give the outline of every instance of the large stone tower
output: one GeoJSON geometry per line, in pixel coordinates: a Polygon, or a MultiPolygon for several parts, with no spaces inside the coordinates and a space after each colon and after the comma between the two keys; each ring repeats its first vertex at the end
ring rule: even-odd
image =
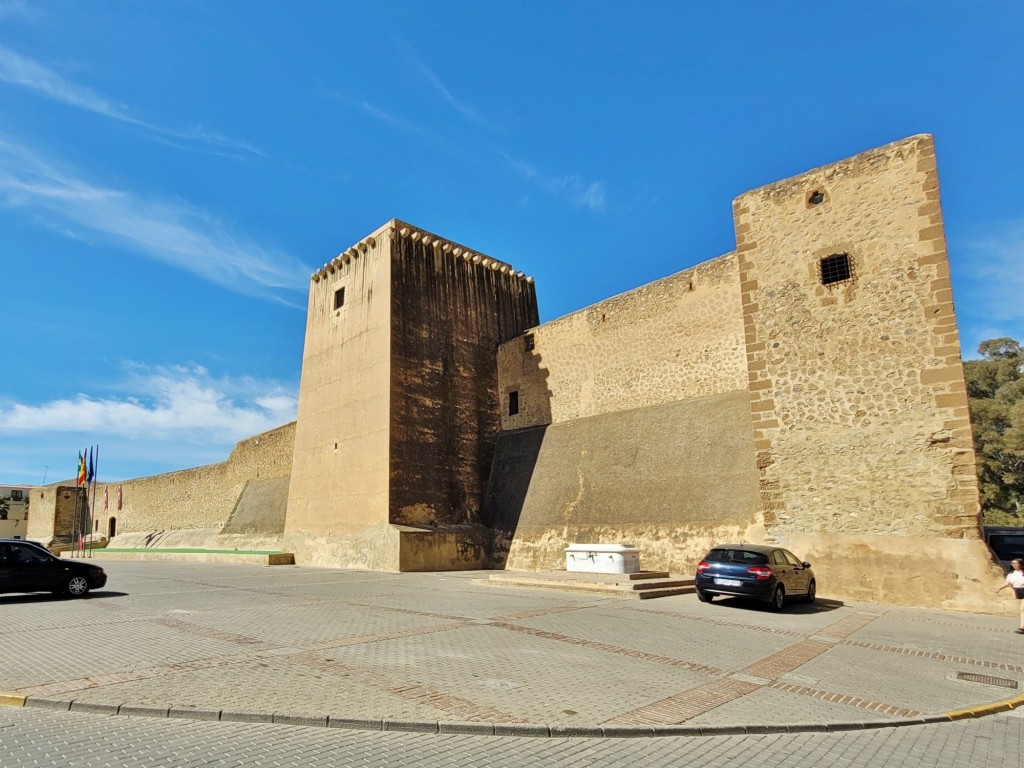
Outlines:
{"type": "Polygon", "coordinates": [[[499,422],[496,347],[539,321],[533,280],[502,263],[394,219],[317,271],[311,280],[293,464],[284,541],[304,563],[395,571],[479,568],[486,562],[487,531],[479,522],[499,422]]]}

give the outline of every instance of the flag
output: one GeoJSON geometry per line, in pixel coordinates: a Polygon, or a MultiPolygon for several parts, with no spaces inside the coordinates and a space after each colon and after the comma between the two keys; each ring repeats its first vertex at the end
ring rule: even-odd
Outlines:
{"type": "Polygon", "coordinates": [[[76,483],[79,487],[86,482],[86,471],[85,458],[81,452],[78,453],[78,465],[76,477],[76,483]]]}
{"type": "Polygon", "coordinates": [[[92,482],[95,474],[94,470],[93,449],[91,446],[89,449],[88,463],[87,474],[87,482],[92,482]]]}
{"type": "Polygon", "coordinates": [[[108,488],[106,485],[104,488],[104,497],[103,506],[104,510],[108,510],[109,508],[108,488]]]}
{"type": "Polygon", "coordinates": [[[119,483],[118,487],[117,504],[117,509],[120,510],[122,509],[122,487],[119,483]]]}

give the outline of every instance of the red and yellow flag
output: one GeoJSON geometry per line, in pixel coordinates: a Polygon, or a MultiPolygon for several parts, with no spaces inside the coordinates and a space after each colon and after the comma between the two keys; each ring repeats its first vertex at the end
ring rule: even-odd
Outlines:
{"type": "Polygon", "coordinates": [[[85,459],[82,453],[79,451],[78,460],[78,464],[76,480],[77,485],[80,486],[86,483],[86,466],[85,459]]]}

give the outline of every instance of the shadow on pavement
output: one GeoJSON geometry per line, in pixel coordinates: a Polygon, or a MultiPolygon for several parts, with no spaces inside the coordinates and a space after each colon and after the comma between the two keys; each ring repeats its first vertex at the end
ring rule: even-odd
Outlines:
{"type": "Polygon", "coordinates": [[[124,597],[129,593],[110,591],[97,591],[88,593],[85,597],[72,597],[65,595],[55,595],[48,593],[8,593],[0,595],[0,605],[10,605],[38,603],[100,599],[124,597]]]}
{"type": "MultiPolygon", "coordinates": [[[[844,606],[843,601],[828,599],[824,599],[819,597],[814,604],[809,605],[795,600],[787,602],[782,614],[808,615],[836,610],[844,606]]],[[[757,600],[739,597],[726,597],[718,596],[711,605],[718,605],[724,608],[763,611],[772,612],[771,607],[767,604],[757,600]]]]}

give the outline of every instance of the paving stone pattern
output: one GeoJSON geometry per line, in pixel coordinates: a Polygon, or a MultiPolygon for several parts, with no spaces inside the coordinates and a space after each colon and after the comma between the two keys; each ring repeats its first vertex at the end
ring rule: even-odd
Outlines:
{"type": "Polygon", "coordinates": [[[214,719],[313,725],[334,729],[404,730],[585,737],[589,734],[657,735],[786,727],[792,730],[914,724],[950,711],[1013,699],[1023,691],[957,679],[957,672],[981,673],[1019,683],[1024,677],[1024,641],[1009,618],[821,600],[816,606],[792,605],[781,615],[735,599],[702,604],[692,594],[643,602],[565,592],[489,586],[478,582],[483,573],[387,574],[296,567],[106,561],[109,587],[81,601],[22,595],[0,595],[0,690],[28,696],[27,709],[63,709],[65,715],[100,712],[194,721],[214,719]]]}
{"type": "Polygon", "coordinates": [[[6,768],[35,768],[41,765],[59,765],[68,768],[116,766],[123,768],[249,768],[253,766],[364,766],[372,768],[401,765],[431,767],[499,765],[509,768],[551,768],[572,765],[615,768],[626,765],[661,766],[695,765],[704,768],[801,768],[836,765],[863,768],[1018,768],[1024,747],[1024,720],[1013,713],[946,724],[823,733],[819,732],[650,738],[533,738],[397,732],[373,732],[249,722],[213,722],[102,715],[18,708],[0,708],[0,763],[6,768]]]}

